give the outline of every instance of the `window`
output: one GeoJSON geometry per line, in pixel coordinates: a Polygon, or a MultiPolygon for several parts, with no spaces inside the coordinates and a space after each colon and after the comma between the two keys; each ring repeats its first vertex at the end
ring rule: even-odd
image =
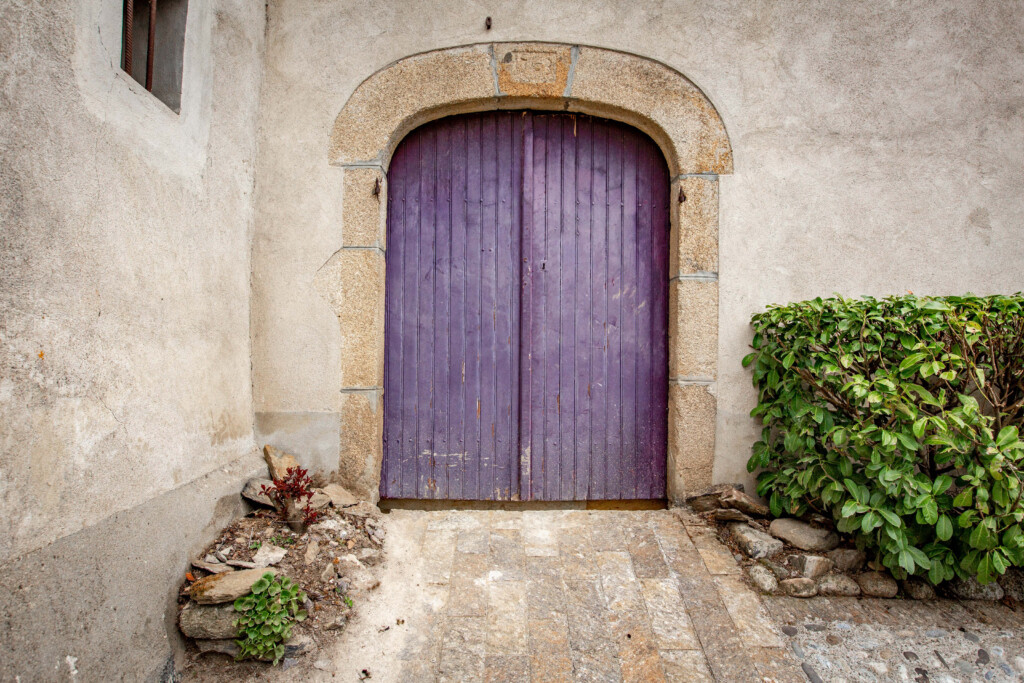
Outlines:
{"type": "Polygon", "coordinates": [[[182,71],[188,0],[124,0],[124,26],[122,57],[122,69],[175,112],[180,111],[182,71]]]}

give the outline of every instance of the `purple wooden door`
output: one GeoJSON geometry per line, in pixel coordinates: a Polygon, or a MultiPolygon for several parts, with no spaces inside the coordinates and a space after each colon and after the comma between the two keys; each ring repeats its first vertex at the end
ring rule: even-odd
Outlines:
{"type": "Polygon", "coordinates": [[[526,112],[497,112],[448,118],[418,128],[399,145],[389,171],[386,297],[383,497],[491,500],[562,500],[660,498],[664,496],[667,423],[668,172],[659,150],[646,136],[624,125],[587,116],[526,112]]]}

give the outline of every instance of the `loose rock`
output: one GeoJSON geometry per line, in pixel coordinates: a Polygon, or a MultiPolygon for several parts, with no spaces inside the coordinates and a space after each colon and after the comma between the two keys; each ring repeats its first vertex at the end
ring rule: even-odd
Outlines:
{"type": "Polygon", "coordinates": [[[898,592],[898,584],[892,577],[887,574],[875,571],[871,571],[857,575],[856,580],[864,595],[871,597],[891,598],[896,596],[898,592]]]}
{"type": "Polygon", "coordinates": [[[926,582],[917,578],[911,577],[902,582],[903,593],[908,597],[915,600],[931,600],[935,598],[936,594],[934,588],[926,582]]]}
{"type": "Polygon", "coordinates": [[[824,557],[813,555],[797,555],[791,557],[791,562],[801,573],[804,578],[816,579],[827,573],[831,569],[833,565],[832,561],[824,557]]]}
{"type": "Polygon", "coordinates": [[[782,550],[783,544],[769,535],[746,524],[730,524],[730,529],[734,540],[746,554],[755,559],[772,555],[782,550]]]}
{"type": "Polygon", "coordinates": [[[839,543],[838,535],[831,530],[816,528],[802,521],[790,518],[772,520],[769,529],[770,534],[800,549],[818,552],[823,552],[834,549],[839,543]]]}
{"type": "Polygon", "coordinates": [[[999,581],[999,583],[1004,590],[1005,596],[1010,598],[1019,602],[1024,602],[1024,570],[1016,567],[1010,567],[999,581]]]}
{"type": "Polygon", "coordinates": [[[993,582],[985,585],[980,584],[974,577],[966,580],[960,579],[955,579],[946,584],[946,589],[951,596],[959,599],[997,601],[1004,597],[1004,592],[998,583],[993,582]]]}
{"type": "Polygon", "coordinates": [[[288,469],[292,468],[299,467],[299,463],[292,455],[285,453],[270,445],[264,445],[264,458],[267,463],[269,472],[272,479],[280,480],[285,478],[288,469]]]}
{"type": "Polygon", "coordinates": [[[270,543],[264,543],[255,554],[253,557],[253,563],[258,567],[265,567],[279,563],[286,556],[288,551],[284,548],[279,547],[270,543]]]}
{"type": "Polygon", "coordinates": [[[755,586],[762,592],[768,594],[772,594],[778,591],[779,587],[778,581],[774,574],[768,569],[760,565],[753,565],[747,568],[747,572],[755,586]]]}
{"type": "Polygon", "coordinates": [[[769,508],[736,488],[730,487],[720,494],[720,503],[723,508],[729,508],[738,510],[749,515],[761,517],[767,517],[770,513],[769,508]]]}
{"type": "Polygon", "coordinates": [[[341,511],[345,514],[361,518],[379,515],[380,511],[376,506],[366,501],[361,501],[355,506],[345,508],[341,511]]]}
{"type": "Polygon", "coordinates": [[[781,581],[779,585],[789,596],[802,598],[813,597],[818,592],[814,581],[806,578],[794,578],[781,581]]]}
{"type": "Polygon", "coordinates": [[[736,509],[720,508],[714,510],[712,513],[712,518],[717,521],[724,522],[745,522],[750,521],[750,517],[736,509]]]}
{"type": "Polygon", "coordinates": [[[230,602],[249,593],[252,585],[266,573],[276,574],[278,570],[271,568],[264,569],[251,569],[218,574],[200,579],[191,585],[188,592],[192,600],[200,604],[216,604],[230,602]]]}
{"type": "Polygon", "coordinates": [[[192,565],[197,568],[207,571],[213,574],[217,574],[234,571],[232,567],[221,563],[210,563],[203,561],[197,560],[192,562],[192,565]]]}
{"type": "Polygon", "coordinates": [[[826,575],[820,578],[817,585],[819,595],[830,596],[856,597],[861,594],[861,589],[859,585],[855,580],[848,576],[843,574],[833,574],[831,575],[826,575]]]}
{"type": "Polygon", "coordinates": [[[784,580],[792,577],[792,572],[783,566],[768,559],[762,558],[758,560],[759,564],[770,570],[779,580],[784,580]]]}
{"type": "Polygon", "coordinates": [[[359,502],[357,498],[346,489],[338,484],[330,484],[322,489],[323,493],[329,497],[332,505],[336,508],[341,508],[354,505],[359,502]]]}
{"type": "Polygon", "coordinates": [[[722,493],[732,488],[742,491],[742,485],[732,484],[717,484],[706,489],[696,494],[685,497],[685,502],[696,512],[707,512],[722,507],[720,498],[722,493]]]}
{"type": "Polygon", "coordinates": [[[197,639],[228,639],[237,637],[238,631],[233,622],[239,617],[232,604],[216,605],[201,605],[189,602],[179,614],[179,625],[183,634],[189,637],[197,639]]]}
{"type": "Polygon", "coordinates": [[[235,657],[240,654],[241,650],[239,646],[232,640],[196,640],[195,643],[200,653],[204,654],[211,653],[220,653],[235,657]]]}
{"type": "Polygon", "coordinates": [[[827,556],[833,562],[836,569],[846,572],[855,572],[860,570],[863,566],[866,560],[866,554],[862,550],[846,548],[837,548],[828,552],[827,556]]]}
{"type": "Polygon", "coordinates": [[[248,481],[243,488],[241,494],[245,499],[262,506],[271,508],[275,507],[273,502],[270,497],[262,493],[262,486],[273,487],[273,480],[265,478],[256,478],[248,481]]]}
{"type": "Polygon", "coordinates": [[[319,542],[315,539],[310,541],[307,547],[303,558],[306,565],[312,564],[316,559],[319,552],[319,542]]]}
{"type": "Polygon", "coordinates": [[[308,501],[309,508],[316,510],[322,509],[328,506],[331,502],[331,498],[320,490],[314,490],[313,494],[308,501]]]}

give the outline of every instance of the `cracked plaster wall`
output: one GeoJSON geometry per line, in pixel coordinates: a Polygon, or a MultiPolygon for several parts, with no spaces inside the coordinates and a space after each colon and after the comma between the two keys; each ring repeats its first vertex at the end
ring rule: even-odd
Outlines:
{"type": "Polygon", "coordinates": [[[748,416],[756,396],[740,363],[750,339],[749,316],[767,304],[820,296],[904,293],[1013,292],[1022,289],[1024,149],[1024,17],[1014,2],[803,3],[794,1],[652,2],[639,5],[615,1],[506,3],[471,1],[308,3],[274,0],[269,4],[266,73],[262,108],[253,287],[253,378],[256,409],[267,413],[340,412],[347,396],[340,393],[340,339],[360,332],[343,329],[313,279],[341,245],[342,172],[328,165],[327,143],[335,117],[356,87],[372,73],[408,55],[441,48],[494,41],[546,41],[611,48],[658,60],[681,72],[703,90],[722,116],[732,144],[735,173],[720,178],[718,362],[715,481],[750,481],[744,465],[759,429],[748,416]],[[492,31],[483,30],[486,16],[492,16],[492,31]]]}
{"type": "Polygon", "coordinates": [[[0,3],[0,514],[0,594],[0,680],[58,680],[71,674],[68,657],[76,657],[79,676],[84,680],[143,679],[162,668],[178,636],[167,618],[190,554],[238,508],[237,488],[259,460],[253,441],[249,327],[250,259],[257,116],[265,24],[264,4],[238,0],[192,1],[188,16],[181,115],[175,114],[120,70],[121,3],[90,0],[21,0],[0,3]]]}

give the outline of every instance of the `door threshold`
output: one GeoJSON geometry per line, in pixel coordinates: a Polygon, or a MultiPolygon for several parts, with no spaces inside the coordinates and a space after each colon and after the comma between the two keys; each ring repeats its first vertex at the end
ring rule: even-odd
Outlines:
{"type": "Polygon", "coordinates": [[[536,510],[647,510],[666,509],[668,505],[665,499],[594,500],[588,501],[507,501],[461,500],[407,499],[381,499],[377,505],[384,512],[394,509],[431,511],[450,510],[496,510],[513,511],[536,510]]]}

